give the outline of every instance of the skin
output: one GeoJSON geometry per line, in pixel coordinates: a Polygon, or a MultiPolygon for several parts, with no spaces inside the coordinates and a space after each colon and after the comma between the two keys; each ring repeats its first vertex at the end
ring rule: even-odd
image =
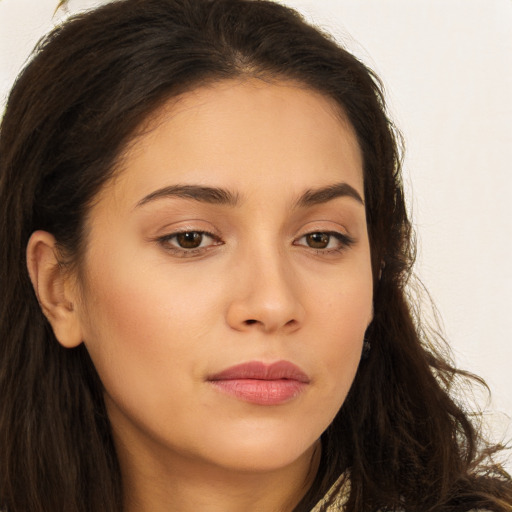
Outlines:
{"type": "Polygon", "coordinates": [[[88,219],[88,244],[79,276],[70,276],[57,268],[54,238],[47,232],[34,232],[28,247],[29,270],[42,307],[60,343],[69,348],[84,342],[105,386],[105,397],[125,482],[127,511],[291,511],[304,493],[316,471],[319,438],[343,404],[359,364],[364,333],[372,317],[372,275],[364,205],[344,185],[333,195],[305,202],[305,193],[344,182],[363,199],[362,157],[352,128],[329,98],[288,82],[269,83],[253,79],[215,83],[172,99],[152,119],[124,156],[117,175],[96,198],[88,219]],[[221,392],[208,378],[224,369],[248,361],[274,362],[288,360],[302,369],[309,379],[297,396],[277,405],[255,404],[221,392]],[[232,195],[229,203],[208,202],[195,190],[186,197],[161,191],[176,184],[220,188],[232,195]],[[176,232],[199,233],[199,247],[184,249],[176,232]]]}

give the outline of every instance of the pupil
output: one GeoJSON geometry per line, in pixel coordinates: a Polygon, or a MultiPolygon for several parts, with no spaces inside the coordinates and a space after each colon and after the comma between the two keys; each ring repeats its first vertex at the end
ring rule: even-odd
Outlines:
{"type": "Polygon", "coordinates": [[[312,233],[307,236],[307,242],[309,246],[313,248],[322,249],[327,247],[330,239],[329,235],[324,233],[312,233]]]}
{"type": "Polygon", "coordinates": [[[203,237],[201,233],[195,232],[188,232],[186,233],[182,233],[177,235],[177,241],[180,247],[189,249],[198,248],[201,244],[203,237]]]}

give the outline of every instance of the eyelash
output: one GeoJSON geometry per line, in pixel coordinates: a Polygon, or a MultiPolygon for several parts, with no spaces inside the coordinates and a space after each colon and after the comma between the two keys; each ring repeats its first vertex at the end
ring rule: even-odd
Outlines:
{"type": "MultiPolygon", "coordinates": [[[[204,254],[211,247],[219,246],[224,244],[220,237],[213,233],[202,230],[185,230],[168,234],[158,238],[156,241],[165,248],[165,250],[178,257],[184,258],[198,256],[204,254]],[[213,243],[204,247],[188,248],[180,247],[171,243],[180,235],[189,235],[192,234],[202,236],[201,244],[205,237],[212,239],[213,243]]],[[[320,255],[338,254],[351,247],[356,242],[353,238],[345,234],[333,231],[323,231],[319,230],[306,233],[294,241],[292,245],[305,247],[320,255]],[[326,235],[329,239],[328,244],[331,244],[331,238],[338,240],[338,246],[333,248],[316,248],[303,244],[297,242],[312,235],[326,235]]]]}
{"type": "Polygon", "coordinates": [[[204,254],[205,251],[214,246],[223,245],[224,243],[218,236],[210,232],[202,230],[185,230],[168,234],[158,238],[157,242],[163,246],[166,250],[176,256],[185,258],[204,254]],[[189,248],[189,249],[180,247],[172,244],[171,242],[179,236],[182,235],[188,235],[191,234],[197,234],[204,238],[207,237],[215,242],[205,247],[189,248]]]}
{"type": "MultiPolygon", "coordinates": [[[[319,230],[309,232],[301,236],[298,240],[314,235],[325,235],[329,237],[329,245],[332,237],[338,241],[338,246],[333,248],[315,248],[310,246],[304,245],[312,250],[317,254],[321,255],[338,254],[349,248],[354,245],[355,241],[353,238],[348,235],[334,231],[327,231],[319,230]]],[[[294,245],[301,245],[303,244],[298,244],[294,242],[294,245]]]]}

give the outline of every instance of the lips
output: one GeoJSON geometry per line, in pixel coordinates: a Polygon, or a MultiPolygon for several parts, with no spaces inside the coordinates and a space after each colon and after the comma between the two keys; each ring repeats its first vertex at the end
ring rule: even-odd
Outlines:
{"type": "Polygon", "coordinates": [[[235,398],[258,405],[277,405],[287,403],[299,396],[306,388],[310,381],[309,377],[297,366],[287,361],[281,361],[268,365],[262,362],[253,361],[228,368],[208,378],[209,382],[218,390],[235,398]]]}

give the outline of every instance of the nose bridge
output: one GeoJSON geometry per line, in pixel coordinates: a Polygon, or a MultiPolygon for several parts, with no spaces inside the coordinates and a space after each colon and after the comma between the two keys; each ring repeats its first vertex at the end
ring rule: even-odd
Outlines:
{"type": "Polygon", "coordinates": [[[243,330],[256,328],[269,332],[284,328],[291,329],[298,326],[303,320],[304,312],[299,291],[299,284],[287,256],[286,251],[277,244],[268,241],[257,244],[251,244],[251,247],[239,261],[238,269],[234,276],[236,282],[233,296],[228,313],[228,321],[234,328],[243,330]]]}
{"type": "Polygon", "coordinates": [[[253,292],[256,297],[260,296],[262,302],[282,307],[289,302],[294,302],[295,288],[292,276],[293,272],[288,261],[280,248],[275,247],[267,247],[258,253],[253,260],[253,266],[254,270],[253,275],[254,282],[252,284],[253,292]]]}

